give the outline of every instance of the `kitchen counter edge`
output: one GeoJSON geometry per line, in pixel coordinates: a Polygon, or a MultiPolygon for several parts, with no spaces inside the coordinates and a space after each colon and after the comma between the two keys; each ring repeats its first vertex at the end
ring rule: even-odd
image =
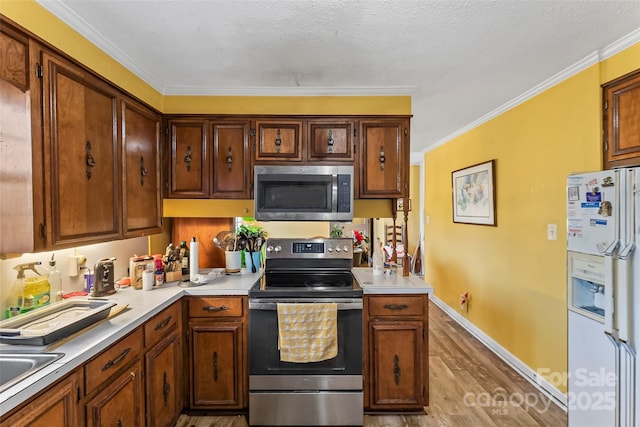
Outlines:
{"type": "Polygon", "coordinates": [[[247,296],[249,290],[260,278],[261,274],[252,274],[248,273],[234,276],[222,276],[210,283],[191,287],[178,286],[180,282],[171,282],[150,291],[136,290],[130,287],[122,289],[115,294],[104,298],[119,305],[128,304],[128,308],[113,318],[103,322],[91,330],[67,342],[62,341],[48,346],[32,346],[0,344],[0,352],[52,352],[64,353],[63,357],[0,393],[0,416],[4,416],[20,405],[66,376],[95,356],[109,347],[181,298],[187,296],[247,296]]]}

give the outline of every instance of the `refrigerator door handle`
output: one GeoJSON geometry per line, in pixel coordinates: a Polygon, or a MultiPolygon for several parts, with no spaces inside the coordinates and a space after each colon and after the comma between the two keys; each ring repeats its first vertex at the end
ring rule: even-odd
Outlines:
{"type": "Polygon", "coordinates": [[[616,283],[616,288],[614,294],[614,318],[615,316],[614,326],[618,331],[619,340],[626,342],[631,341],[633,324],[632,313],[633,313],[631,292],[632,286],[631,258],[635,249],[635,243],[631,243],[624,248],[617,256],[616,283]]]}
{"type": "Polygon", "coordinates": [[[614,347],[615,357],[615,376],[616,380],[615,391],[615,427],[620,427],[621,396],[620,395],[621,391],[620,376],[620,360],[621,354],[620,343],[618,339],[611,333],[605,330],[605,334],[609,339],[612,343],[614,347]]]}
{"type": "Polygon", "coordinates": [[[614,254],[619,244],[619,240],[615,240],[606,250],[604,254],[604,265],[605,269],[604,274],[605,274],[604,281],[604,317],[605,333],[612,334],[614,330],[614,282],[614,254]]]}

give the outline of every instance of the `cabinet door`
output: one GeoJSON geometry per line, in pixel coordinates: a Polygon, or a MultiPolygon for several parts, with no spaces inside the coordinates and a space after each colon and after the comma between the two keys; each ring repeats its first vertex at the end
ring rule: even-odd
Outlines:
{"type": "Polygon", "coordinates": [[[44,50],[42,55],[44,67],[43,72],[44,112],[45,179],[48,189],[50,207],[47,217],[52,236],[51,241],[53,247],[120,237],[117,130],[116,107],[116,94],[110,86],[78,67],[44,50]]]}
{"type": "Polygon", "coordinates": [[[138,426],[143,427],[145,422],[143,396],[143,388],[141,372],[141,362],[137,361],[132,366],[110,382],[107,387],[86,403],[86,427],[110,426],[138,426]]]}
{"type": "Polygon", "coordinates": [[[0,105],[0,192],[0,254],[11,253],[36,252],[43,249],[46,242],[44,230],[45,225],[42,195],[42,173],[40,144],[32,144],[32,141],[40,141],[41,115],[39,108],[41,100],[40,84],[30,78],[29,58],[31,50],[28,37],[15,29],[8,23],[0,21],[0,105]]]}
{"type": "Polygon", "coordinates": [[[124,237],[130,237],[157,233],[161,232],[161,197],[162,193],[160,171],[160,116],[139,104],[123,100],[121,104],[122,128],[123,171],[122,175],[123,201],[123,215],[124,237]]]}
{"type": "Polygon", "coordinates": [[[78,393],[77,389],[78,383],[76,374],[72,374],[59,382],[54,386],[43,393],[24,406],[12,416],[0,422],[0,426],[15,427],[62,427],[75,426],[79,425],[77,417],[78,409],[77,405],[78,393]]]}
{"type": "Polygon", "coordinates": [[[249,121],[231,122],[220,121],[212,123],[213,153],[213,185],[212,198],[250,198],[250,184],[252,180],[252,172],[249,153],[249,135],[250,125],[249,121]]]}
{"type": "Polygon", "coordinates": [[[365,198],[394,198],[407,196],[408,190],[408,121],[386,120],[378,120],[374,121],[362,121],[360,125],[362,140],[361,156],[360,197],[365,198]]]}
{"type": "Polygon", "coordinates": [[[256,120],[257,138],[257,143],[256,160],[285,161],[300,161],[302,158],[302,121],[291,120],[271,121],[266,121],[256,120]]]}
{"type": "Polygon", "coordinates": [[[370,409],[421,409],[426,398],[426,389],[424,385],[423,355],[423,323],[419,321],[371,321],[369,333],[370,339],[371,368],[370,391],[370,409]]]}
{"type": "Polygon", "coordinates": [[[218,408],[222,409],[243,408],[244,389],[242,356],[243,352],[243,328],[241,322],[222,322],[200,323],[191,322],[189,329],[191,346],[190,351],[190,378],[191,382],[190,405],[191,409],[211,409],[218,408]]]}
{"type": "Polygon", "coordinates": [[[353,149],[354,141],[354,122],[350,120],[336,120],[310,120],[308,123],[308,137],[309,141],[308,156],[309,160],[320,161],[354,161],[353,149]]]}
{"type": "Polygon", "coordinates": [[[615,81],[603,85],[604,109],[604,132],[605,136],[604,145],[604,169],[625,166],[640,166],[640,69],[615,81]]]}
{"type": "Polygon", "coordinates": [[[171,142],[171,165],[170,170],[171,178],[169,192],[169,197],[176,198],[209,198],[209,159],[207,151],[207,120],[169,120],[169,127],[171,142]]]}
{"type": "Polygon", "coordinates": [[[158,426],[173,426],[182,409],[182,398],[181,394],[182,386],[181,380],[183,371],[182,364],[180,335],[175,331],[146,353],[146,400],[147,426],[151,427],[158,426]]]}

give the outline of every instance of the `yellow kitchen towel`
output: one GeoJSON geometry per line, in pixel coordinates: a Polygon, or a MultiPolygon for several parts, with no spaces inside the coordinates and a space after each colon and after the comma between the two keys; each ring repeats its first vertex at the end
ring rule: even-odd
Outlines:
{"type": "Polygon", "coordinates": [[[305,363],[326,360],[336,357],[338,352],[337,327],[337,303],[277,303],[278,327],[278,345],[280,352],[280,360],[287,362],[305,363]]]}

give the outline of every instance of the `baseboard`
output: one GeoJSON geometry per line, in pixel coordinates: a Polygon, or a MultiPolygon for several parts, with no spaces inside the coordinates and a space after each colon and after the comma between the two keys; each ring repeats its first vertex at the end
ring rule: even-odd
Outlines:
{"type": "Polygon", "coordinates": [[[474,325],[467,319],[461,315],[433,294],[429,295],[430,300],[489,349],[517,372],[564,411],[567,411],[567,396],[553,385],[512,354],[481,330],[474,325]]]}

